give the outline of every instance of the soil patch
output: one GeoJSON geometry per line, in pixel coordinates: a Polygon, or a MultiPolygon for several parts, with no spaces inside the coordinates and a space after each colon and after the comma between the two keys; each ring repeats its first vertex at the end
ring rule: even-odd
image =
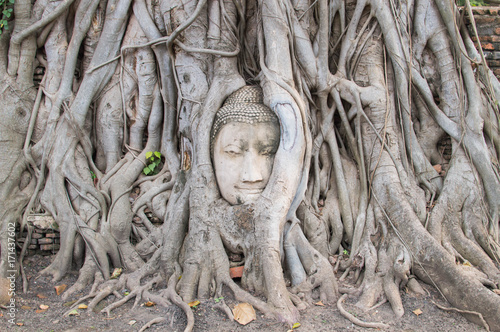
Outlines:
{"type": "MultiPolygon", "coordinates": [[[[165,321],[151,327],[145,331],[183,331],[186,323],[186,318],[181,309],[173,304],[167,308],[155,305],[147,307],[144,303],[132,310],[133,300],[114,310],[108,315],[97,312],[89,312],[85,309],[77,309],[79,315],[66,316],[71,304],[62,302],[61,295],[57,295],[54,286],[66,284],[69,288],[77,279],[76,272],[68,275],[61,282],[53,283],[49,277],[38,276],[38,272],[49,265],[54,256],[44,256],[36,255],[25,258],[25,270],[30,281],[30,290],[25,294],[21,293],[22,285],[18,277],[16,303],[17,309],[16,322],[22,326],[9,324],[5,310],[0,311],[0,331],[30,331],[56,332],[61,331],[72,332],[95,331],[138,331],[144,324],[157,317],[164,317],[165,321]],[[49,306],[46,310],[41,309],[40,305],[49,306]]],[[[433,302],[450,307],[432,287],[424,284],[423,287],[428,291],[428,295],[415,295],[404,292],[402,296],[405,312],[401,319],[396,319],[388,302],[372,310],[364,313],[354,305],[354,300],[347,300],[344,304],[345,309],[364,321],[377,321],[391,325],[386,331],[402,331],[406,332],[421,331],[485,331],[483,328],[468,321],[459,314],[442,310],[436,307],[433,302]],[[412,312],[418,309],[423,313],[417,315],[412,312]]],[[[266,319],[261,312],[257,311],[257,319],[244,326],[229,320],[225,314],[217,308],[214,300],[205,300],[193,309],[196,321],[194,331],[216,331],[220,332],[239,331],[257,332],[268,331],[286,331],[290,328],[271,319],[266,319]]],[[[298,332],[313,331],[375,331],[356,326],[342,316],[335,305],[323,306],[314,305],[301,312],[300,326],[294,330],[298,332]]],[[[231,309],[238,303],[229,291],[225,292],[224,299],[231,309]]],[[[101,302],[98,307],[103,308],[117,299],[113,294],[101,302]]],[[[82,292],[74,296],[70,301],[89,294],[90,286],[82,292]]]]}

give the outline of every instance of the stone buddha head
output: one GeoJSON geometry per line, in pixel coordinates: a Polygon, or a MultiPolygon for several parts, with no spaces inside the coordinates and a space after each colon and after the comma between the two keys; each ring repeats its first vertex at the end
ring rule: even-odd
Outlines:
{"type": "Polygon", "coordinates": [[[260,87],[254,86],[245,86],[232,94],[227,98],[222,107],[217,111],[211,133],[211,144],[214,169],[219,189],[223,198],[232,205],[244,204],[254,202],[264,190],[271,176],[275,155],[279,146],[280,134],[279,120],[272,110],[263,104],[263,97],[260,87]]]}

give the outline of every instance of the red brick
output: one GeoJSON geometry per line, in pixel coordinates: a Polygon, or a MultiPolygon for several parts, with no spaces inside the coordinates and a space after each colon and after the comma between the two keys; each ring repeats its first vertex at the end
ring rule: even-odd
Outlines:
{"type": "Polygon", "coordinates": [[[494,7],[490,7],[488,10],[489,14],[492,15],[498,15],[499,11],[498,8],[494,7]]]}
{"type": "Polygon", "coordinates": [[[243,274],[244,266],[238,266],[240,267],[236,267],[230,268],[230,277],[233,278],[241,278],[243,274]]]}
{"type": "Polygon", "coordinates": [[[38,243],[42,245],[45,244],[49,244],[53,243],[53,239],[51,238],[42,238],[44,239],[40,239],[39,238],[38,243]]]}
{"type": "Polygon", "coordinates": [[[490,68],[491,67],[500,67],[500,60],[488,60],[487,62],[490,68]]]}
{"type": "Polygon", "coordinates": [[[31,245],[29,245],[28,248],[30,250],[35,250],[39,247],[37,245],[33,244],[31,245]]]}
{"type": "Polygon", "coordinates": [[[493,70],[493,71],[496,76],[500,76],[500,68],[497,68],[493,70]]]}
{"type": "Polygon", "coordinates": [[[480,17],[475,16],[474,19],[475,17],[476,24],[489,23],[494,23],[496,21],[496,17],[486,16],[478,16],[480,17]]]}
{"type": "Polygon", "coordinates": [[[499,43],[500,41],[500,36],[494,35],[493,36],[489,36],[491,37],[491,41],[495,43],[499,43]]]}
{"type": "Polygon", "coordinates": [[[45,251],[58,250],[60,246],[59,244],[43,244],[45,245],[41,245],[40,248],[41,250],[45,251]]]}
{"type": "Polygon", "coordinates": [[[485,50],[493,50],[495,49],[493,45],[494,44],[488,43],[484,44],[482,44],[482,48],[485,50]]]}
{"type": "Polygon", "coordinates": [[[32,239],[39,239],[44,237],[44,235],[40,233],[32,233],[32,239]]]}
{"type": "Polygon", "coordinates": [[[37,244],[38,243],[38,239],[31,239],[31,242],[29,243],[33,244],[37,244]]]}
{"type": "Polygon", "coordinates": [[[60,234],[58,233],[47,233],[46,236],[48,238],[59,238],[60,236],[60,234]]]}
{"type": "Polygon", "coordinates": [[[484,42],[492,42],[492,36],[479,36],[479,40],[483,43],[484,42]]]}

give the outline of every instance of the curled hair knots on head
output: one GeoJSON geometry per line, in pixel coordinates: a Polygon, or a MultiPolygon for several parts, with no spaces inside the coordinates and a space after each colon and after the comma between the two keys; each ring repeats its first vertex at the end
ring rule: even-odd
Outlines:
{"type": "Polygon", "coordinates": [[[264,123],[268,122],[278,124],[279,121],[276,115],[270,108],[263,104],[263,94],[261,88],[258,86],[244,86],[230,95],[226,100],[221,108],[217,111],[212,128],[210,139],[212,153],[213,151],[213,145],[217,135],[224,125],[231,122],[236,122],[252,124],[257,123],[264,123]]]}

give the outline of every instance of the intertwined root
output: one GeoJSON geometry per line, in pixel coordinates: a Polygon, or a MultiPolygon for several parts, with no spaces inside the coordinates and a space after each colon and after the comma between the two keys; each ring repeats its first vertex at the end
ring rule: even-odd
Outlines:
{"type": "MultiPolygon", "coordinates": [[[[190,330],[194,323],[187,300],[220,295],[222,286],[230,287],[236,297],[287,323],[296,322],[299,311],[314,301],[335,302],[345,315],[335,277],[328,260],[341,251],[334,272],[343,271],[342,281],[349,279],[356,288],[340,290],[358,298],[357,306],[367,310],[389,301],[397,317],[403,315],[400,287],[418,288],[409,271],[435,285],[452,304],[467,312],[478,312],[491,327],[498,326],[500,301],[490,290],[498,288],[500,185],[495,169],[500,143],[494,96],[499,97],[497,81],[483,85],[490,77],[483,62],[475,72],[470,57],[482,61],[464,28],[457,29],[454,8],[446,1],[420,1],[414,5],[383,0],[337,1],[168,1],[118,0],[106,6],[96,0],[63,3],[36,1],[32,9],[30,1],[20,1],[16,8],[13,36],[1,35],[0,72],[2,83],[3,122],[0,171],[0,243],[6,247],[5,223],[15,223],[27,203],[26,215],[39,207],[53,215],[61,228],[61,248],[53,263],[43,271],[59,281],[75,264],[82,265],[78,281],[63,295],[65,299],[94,282],[90,294],[77,302],[90,299],[90,309],[112,293],[119,299],[102,310],[107,313],[133,299],[135,308],[145,298],[166,306],[172,303],[184,308],[190,330]],[[221,202],[213,172],[209,140],[214,115],[228,95],[250,82],[262,85],[265,103],[279,116],[282,134],[271,177],[264,195],[252,206],[231,206],[221,202]],[[436,145],[444,134],[451,139],[453,156],[445,178],[433,166],[442,159],[436,145]],[[228,253],[245,257],[242,282],[244,290],[229,278],[228,253]],[[161,152],[163,169],[153,178],[143,175],[147,153],[161,152]],[[35,57],[46,69],[37,97],[32,86],[35,57]],[[152,224],[146,209],[165,223],[161,230],[152,224]],[[109,280],[113,268],[125,268],[127,273],[109,280]],[[130,191],[139,189],[141,196],[131,203],[130,191]],[[74,75],[81,60],[83,71],[79,78],[74,75]],[[248,292],[265,294],[267,303],[248,292]]],[[[5,253],[3,249],[0,274],[6,273],[5,253]]],[[[220,307],[231,316],[223,302],[220,307]]]]}

